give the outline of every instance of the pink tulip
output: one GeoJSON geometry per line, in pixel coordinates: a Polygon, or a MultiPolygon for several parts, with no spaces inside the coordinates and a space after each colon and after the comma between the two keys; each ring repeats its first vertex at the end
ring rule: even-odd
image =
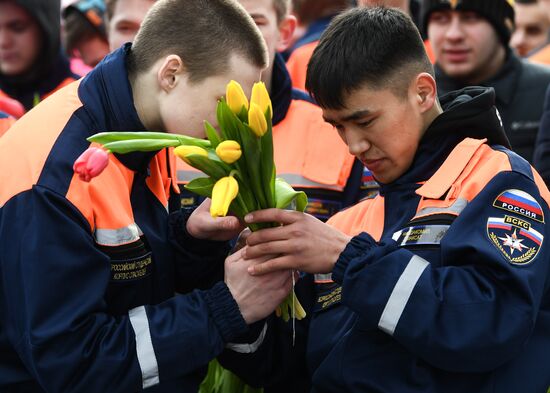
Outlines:
{"type": "Polygon", "coordinates": [[[97,176],[105,169],[109,162],[108,152],[100,148],[94,147],[90,147],[78,157],[73,166],[74,172],[78,174],[80,179],[88,183],[93,178],[97,176]]]}

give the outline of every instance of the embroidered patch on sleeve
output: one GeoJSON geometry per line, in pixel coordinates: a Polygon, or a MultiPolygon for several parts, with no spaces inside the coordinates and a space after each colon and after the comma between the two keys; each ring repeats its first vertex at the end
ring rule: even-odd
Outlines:
{"type": "Polygon", "coordinates": [[[439,245],[442,239],[449,229],[450,225],[418,225],[416,226],[411,226],[394,233],[392,239],[397,242],[399,246],[420,245],[439,245]]]}
{"type": "Polygon", "coordinates": [[[504,217],[490,217],[487,222],[487,234],[492,243],[504,256],[509,262],[515,265],[525,265],[530,263],[537,255],[542,245],[544,236],[532,227],[530,223],[517,217],[505,215],[504,217]]]}
{"type": "Polygon", "coordinates": [[[509,189],[500,194],[493,202],[493,206],[501,209],[521,215],[530,219],[544,223],[544,216],[543,211],[539,203],[529,194],[523,191],[515,189],[509,189]]]}

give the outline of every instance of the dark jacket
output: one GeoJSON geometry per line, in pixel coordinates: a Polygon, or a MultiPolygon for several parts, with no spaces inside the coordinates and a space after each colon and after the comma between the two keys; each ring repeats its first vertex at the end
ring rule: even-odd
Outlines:
{"type": "MultiPolygon", "coordinates": [[[[545,66],[532,63],[518,57],[509,50],[507,60],[499,72],[493,77],[486,81],[480,83],[480,85],[494,88],[496,93],[496,106],[499,111],[505,131],[514,151],[527,160],[532,163],[536,137],[542,115],[544,98],[547,86],[550,82],[550,68],[545,66]]],[[[448,92],[460,89],[467,85],[447,76],[436,63],[436,79],[440,96],[448,92]]]]}
{"type": "Polygon", "coordinates": [[[270,384],[272,374],[283,380],[279,372],[291,372],[295,363],[305,362],[312,378],[313,392],[434,392],[506,392],[544,392],[550,384],[550,367],[546,361],[550,345],[549,250],[546,242],[550,194],[527,162],[506,148],[507,141],[494,108],[494,94],[490,89],[470,88],[441,98],[445,112],[431,124],[421,142],[410,169],[393,183],[381,185],[380,196],[362,202],[334,216],[328,223],[354,237],[340,256],[330,277],[316,275],[314,285],[311,280],[298,281],[302,303],[313,307],[307,310],[310,316],[296,334],[307,332],[306,337],[296,337],[297,347],[287,338],[286,346],[280,342],[289,334],[270,320],[263,342],[254,353],[247,355],[225,350],[223,363],[257,384],[270,384]]]}
{"type": "Polygon", "coordinates": [[[71,169],[74,161],[89,145],[86,138],[99,131],[143,131],[144,127],[136,113],[125,67],[127,45],[109,56],[81,81],[77,81],[55,94],[17,122],[12,132],[0,139],[0,312],[0,391],[51,392],[136,392],[148,387],[148,392],[195,392],[206,373],[206,366],[231,339],[247,331],[247,327],[231,294],[223,281],[223,262],[229,249],[228,243],[195,240],[184,230],[188,212],[180,209],[180,199],[175,183],[175,157],[166,151],[110,156],[110,165],[89,183],[81,182],[71,169]]]}
{"type": "Polygon", "coordinates": [[[43,33],[43,44],[41,52],[29,70],[22,75],[14,76],[0,75],[0,92],[20,102],[28,110],[32,108],[37,100],[41,100],[61,86],[80,77],[72,73],[68,59],[62,52],[61,43],[60,20],[60,0],[15,0],[14,3],[24,8],[38,23],[43,33]]]}
{"type": "Polygon", "coordinates": [[[533,164],[537,169],[544,180],[548,187],[550,187],[550,86],[547,91],[544,106],[544,111],[541,120],[540,127],[535,145],[534,160],[533,164]]]}

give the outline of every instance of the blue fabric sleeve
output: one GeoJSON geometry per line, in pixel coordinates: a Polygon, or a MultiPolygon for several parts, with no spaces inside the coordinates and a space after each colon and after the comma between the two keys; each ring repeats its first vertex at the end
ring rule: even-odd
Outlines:
{"type": "Polygon", "coordinates": [[[544,180],[547,186],[550,187],[550,87],[546,93],[544,105],[544,110],[541,118],[540,125],[534,149],[533,165],[544,180]]]}
{"type": "MultiPolygon", "coordinates": [[[[0,211],[0,309],[4,311],[0,325],[28,371],[47,392],[132,392],[141,390],[143,378],[136,347],[136,318],[132,319],[129,314],[113,315],[109,313],[104,298],[110,278],[110,260],[95,246],[87,221],[64,197],[36,185],[33,190],[22,193],[8,201],[0,211]]],[[[151,355],[156,357],[161,383],[175,379],[185,380],[186,375],[206,366],[208,362],[222,351],[225,342],[245,333],[248,329],[235,302],[225,284],[220,283],[206,291],[196,290],[186,295],[177,295],[158,304],[141,306],[129,312],[139,313],[150,335],[151,355]]]]}
{"type": "MultiPolygon", "coordinates": [[[[550,266],[547,239],[543,240],[538,253],[530,262],[521,265],[511,263],[491,240],[488,234],[488,220],[493,217],[501,218],[510,213],[494,206],[494,201],[503,191],[511,189],[520,190],[532,196],[542,208],[546,220],[550,211],[532,180],[518,173],[506,172],[498,175],[483,189],[454,222],[441,242],[441,249],[423,252],[399,247],[390,239],[375,245],[368,235],[361,235],[355,238],[341,256],[334,269],[334,278],[342,283],[342,298],[344,303],[359,315],[358,322],[354,328],[360,330],[381,329],[415,354],[435,367],[456,372],[483,372],[497,368],[520,352],[533,330],[539,307],[548,282],[550,266]],[[437,253],[442,264],[433,264],[428,261],[430,253],[437,253]]],[[[522,217],[545,238],[547,231],[547,224],[522,217]]]]}

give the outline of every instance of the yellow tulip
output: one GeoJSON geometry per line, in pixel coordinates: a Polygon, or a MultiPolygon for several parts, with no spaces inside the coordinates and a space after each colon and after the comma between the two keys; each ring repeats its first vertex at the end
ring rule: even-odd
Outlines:
{"type": "Polygon", "coordinates": [[[232,164],[240,158],[242,154],[241,148],[238,142],[231,140],[227,140],[222,142],[218,145],[216,149],[216,153],[220,159],[224,162],[228,164],[232,164]]]}
{"type": "Polygon", "coordinates": [[[226,88],[226,101],[228,105],[232,112],[238,115],[242,111],[243,105],[248,110],[248,100],[241,86],[237,81],[231,80],[226,88]]]}
{"type": "Polygon", "coordinates": [[[259,105],[252,103],[249,110],[248,115],[248,121],[249,126],[255,134],[259,137],[263,136],[266,132],[268,128],[266,118],[259,105]]]}
{"type": "Polygon", "coordinates": [[[188,145],[180,145],[174,149],[174,154],[181,159],[187,163],[190,164],[186,157],[193,154],[196,154],[207,157],[208,155],[207,151],[201,147],[188,145]]]}
{"type": "Polygon", "coordinates": [[[227,215],[231,202],[235,199],[238,194],[239,188],[237,180],[231,176],[227,176],[219,179],[215,184],[212,190],[212,200],[210,210],[211,217],[223,217],[227,215]]]}
{"type": "Polygon", "coordinates": [[[261,109],[264,114],[269,107],[271,116],[273,115],[272,103],[271,102],[270,97],[267,91],[265,84],[262,82],[258,82],[254,84],[252,91],[251,100],[250,102],[258,105],[261,109]]]}

